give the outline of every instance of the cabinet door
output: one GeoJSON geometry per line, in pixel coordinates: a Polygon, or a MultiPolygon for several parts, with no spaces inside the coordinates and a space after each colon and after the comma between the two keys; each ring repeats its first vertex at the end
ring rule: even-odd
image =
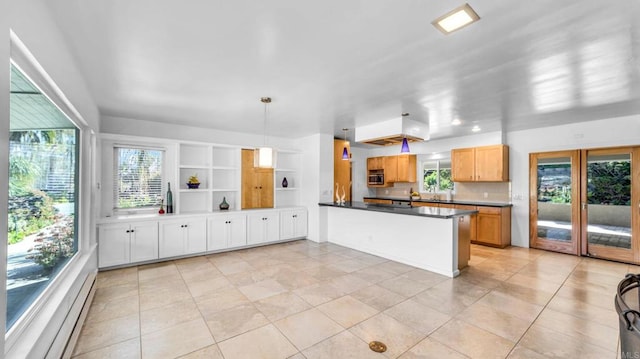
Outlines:
{"type": "Polygon", "coordinates": [[[236,215],[234,216],[229,216],[228,219],[227,229],[228,241],[228,247],[232,248],[234,247],[247,246],[247,233],[246,216],[242,215],[236,215]]]}
{"type": "MultiPolygon", "coordinates": [[[[396,182],[416,182],[416,155],[400,155],[396,156],[397,160],[397,175],[396,182]]],[[[386,168],[385,170],[385,177],[386,175],[386,168]]]]}
{"type": "Polygon", "coordinates": [[[384,156],[383,159],[384,174],[385,178],[385,183],[390,182],[395,182],[400,181],[400,176],[398,169],[398,156],[384,156]]]}
{"type": "Polygon", "coordinates": [[[207,250],[210,251],[223,249],[228,248],[228,222],[229,220],[227,216],[216,216],[208,218],[207,245],[207,250]]]}
{"type": "Polygon", "coordinates": [[[454,149],[451,151],[452,169],[452,178],[454,182],[467,182],[475,180],[475,153],[474,148],[467,148],[463,149],[454,149]]]}
{"type": "Polygon", "coordinates": [[[383,157],[369,157],[371,158],[367,158],[367,169],[370,170],[377,170],[382,169],[384,168],[383,157]]]}
{"type": "Polygon", "coordinates": [[[131,250],[130,260],[132,263],[137,262],[158,259],[158,222],[140,222],[140,223],[131,223],[130,242],[130,252],[131,250]]]}
{"type": "Polygon", "coordinates": [[[98,249],[99,265],[100,268],[130,263],[130,226],[127,224],[116,224],[114,225],[103,225],[99,226],[99,236],[98,241],[99,245],[98,249]]]}
{"type": "Polygon", "coordinates": [[[254,214],[248,216],[247,237],[247,244],[258,244],[268,242],[276,241],[280,239],[279,230],[279,219],[278,212],[262,212],[254,214]]]}
{"type": "Polygon", "coordinates": [[[162,258],[178,256],[185,254],[185,238],[184,223],[181,221],[165,221],[159,223],[159,257],[162,258]]]}
{"type": "Polygon", "coordinates": [[[258,188],[257,196],[258,194],[258,200],[257,207],[253,208],[273,208],[274,192],[274,180],[273,169],[269,169],[257,168],[254,174],[258,188]]]}
{"type": "Polygon", "coordinates": [[[494,146],[485,146],[475,148],[475,181],[508,181],[508,147],[504,145],[498,145],[494,146]]]}
{"type": "Polygon", "coordinates": [[[185,227],[182,228],[185,233],[185,254],[188,254],[205,252],[207,247],[207,236],[206,219],[202,218],[198,219],[191,219],[185,222],[185,227]]]}
{"type": "Polygon", "coordinates": [[[286,211],[281,211],[280,216],[280,239],[283,240],[295,238],[295,233],[296,229],[295,227],[296,223],[295,218],[296,211],[292,210],[284,210],[286,211]]]}
{"type": "Polygon", "coordinates": [[[299,238],[306,237],[308,233],[308,228],[307,211],[302,209],[296,210],[295,217],[295,226],[294,237],[299,238]]]}
{"type": "MultiPolygon", "coordinates": [[[[476,233],[477,233],[476,229],[477,225],[477,214],[474,214],[470,216],[469,228],[470,233],[469,236],[471,241],[476,241],[477,239],[476,233]]],[[[454,209],[469,210],[477,210],[476,206],[466,205],[455,205],[454,209]]]]}
{"type": "Polygon", "coordinates": [[[483,210],[479,208],[479,212],[477,216],[477,229],[476,238],[477,242],[479,242],[496,246],[501,246],[501,218],[500,214],[488,213],[483,213],[483,210]]]}

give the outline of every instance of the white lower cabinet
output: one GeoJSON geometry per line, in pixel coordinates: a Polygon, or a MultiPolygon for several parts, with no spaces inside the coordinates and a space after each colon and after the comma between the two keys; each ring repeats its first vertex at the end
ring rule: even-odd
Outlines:
{"type": "Polygon", "coordinates": [[[208,218],[207,246],[207,250],[211,251],[243,246],[247,245],[247,239],[246,216],[243,214],[234,214],[226,215],[215,215],[208,218]]]}
{"type": "Polygon", "coordinates": [[[282,210],[280,214],[280,240],[285,240],[289,239],[306,237],[308,233],[307,226],[307,210],[304,208],[295,208],[297,209],[286,210],[282,210]]]}
{"type": "Polygon", "coordinates": [[[207,250],[207,224],[205,216],[198,218],[189,218],[161,221],[159,225],[160,226],[159,237],[159,254],[160,258],[172,257],[185,255],[204,252],[207,250]]]}
{"type": "Polygon", "coordinates": [[[99,226],[98,235],[99,246],[98,250],[99,266],[101,268],[158,259],[158,222],[136,222],[120,224],[104,224],[99,226]]]}
{"type": "Polygon", "coordinates": [[[273,211],[260,211],[247,214],[247,219],[248,223],[247,228],[247,244],[249,245],[277,241],[280,239],[279,232],[279,211],[271,210],[273,211]]]}

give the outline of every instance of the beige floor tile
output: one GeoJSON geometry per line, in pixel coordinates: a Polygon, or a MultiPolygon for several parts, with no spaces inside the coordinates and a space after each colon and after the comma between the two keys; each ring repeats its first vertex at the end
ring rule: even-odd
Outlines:
{"type": "Polygon", "coordinates": [[[238,260],[240,261],[226,262],[214,263],[217,269],[225,275],[235,274],[243,272],[252,271],[257,270],[247,262],[243,260],[238,260]]]}
{"type": "Polygon", "coordinates": [[[554,295],[554,292],[550,292],[539,290],[526,286],[526,282],[521,285],[508,282],[503,282],[493,289],[494,292],[500,293],[512,296],[516,298],[532,304],[543,306],[549,302],[554,295]]]}
{"type": "Polygon", "coordinates": [[[292,261],[288,261],[287,264],[297,271],[302,271],[321,266],[324,264],[312,258],[305,258],[303,259],[292,261]]]}
{"type": "Polygon", "coordinates": [[[175,264],[179,272],[183,275],[186,273],[213,270],[215,269],[214,265],[204,256],[199,256],[197,257],[187,258],[174,261],[175,264]]]}
{"type": "Polygon", "coordinates": [[[525,320],[490,306],[477,302],[455,317],[458,319],[469,323],[514,342],[517,342],[530,326],[534,319],[525,320]]]}
{"type": "Polygon", "coordinates": [[[242,286],[251,284],[272,278],[267,274],[259,270],[253,270],[255,271],[250,271],[233,274],[227,275],[226,278],[233,284],[237,286],[242,286]]]}
{"type": "Polygon", "coordinates": [[[196,351],[190,353],[184,356],[180,357],[180,359],[224,359],[221,352],[217,345],[213,345],[209,346],[196,351]]]}
{"type": "Polygon", "coordinates": [[[348,328],[369,318],[377,314],[378,310],[361,302],[349,295],[344,296],[319,306],[318,309],[345,328],[348,328]]]}
{"type": "Polygon", "coordinates": [[[172,289],[166,289],[153,291],[141,292],[140,297],[140,310],[143,311],[164,306],[173,303],[192,298],[185,284],[182,285],[178,285],[172,289]]]}
{"type": "Polygon", "coordinates": [[[169,328],[181,323],[194,320],[201,317],[201,314],[192,298],[181,301],[164,306],[140,312],[140,318],[141,334],[146,334],[163,329],[169,328]]]}
{"type": "Polygon", "coordinates": [[[206,269],[202,269],[190,271],[182,271],[181,275],[183,279],[187,284],[200,281],[207,280],[223,276],[223,275],[214,265],[210,263],[210,267],[206,269]]]}
{"type": "Polygon", "coordinates": [[[363,253],[363,254],[356,258],[361,261],[362,261],[371,265],[377,265],[388,261],[390,260],[381,257],[370,254],[363,253]]]}
{"type": "Polygon", "coordinates": [[[274,279],[266,279],[266,280],[243,286],[238,288],[250,301],[254,301],[262,299],[285,292],[288,290],[274,279]]]}
{"type": "Polygon", "coordinates": [[[290,315],[304,311],[311,308],[309,304],[297,295],[291,292],[287,292],[254,302],[255,307],[262,312],[270,321],[274,322],[290,315]]]}
{"type": "Polygon", "coordinates": [[[384,311],[385,314],[412,328],[421,334],[428,335],[451,319],[451,316],[437,311],[412,299],[408,299],[384,311]]]}
{"type": "Polygon", "coordinates": [[[349,329],[349,331],[367,343],[375,340],[383,342],[387,345],[387,351],[383,353],[386,357],[395,358],[409,349],[426,337],[426,336],[401,323],[395,319],[385,314],[381,313],[349,329]]]}
{"type": "Polygon", "coordinates": [[[340,255],[336,253],[329,252],[316,256],[313,257],[313,258],[324,265],[326,265],[346,260],[351,258],[340,255]]]}
{"type": "Polygon", "coordinates": [[[219,342],[262,326],[270,322],[252,303],[246,303],[227,310],[218,312],[205,316],[206,322],[212,334],[217,342],[219,342]]]}
{"type": "Polygon", "coordinates": [[[574,286],[566,285],[558,290],[557,296],[581,302],[600,307],[604,309],[612,309],[612,298],[611,300],[612,293],[616,293],[617,289],[612,289],[611,291],[605,292],[598,290],[592,290],[584,286],[574,286]]]}
{"type": "Polygon", "coordinates": [[[349,273],[366,268],[367,267],[371,266],[371,264],[367,263],[356,258],[338,262],[326,266],[329,268],[335,269],[349,273]]]}
{"type": "Polygon", "coordinates": [[[294,290],[294,294],[295,293],[306,301],[313,306],[317,306],[324,303],[337,298],[347,293],[337,288],[330,283],[326,282],[320,282],[320,283],[294,290]]]}
{"type": "Polygon", "coordinates": [[[381,355],[370,350],[367,343],[350,332],[348,331],[344,331],[323,341],[303,351],[304,357],[308,359],[344,358],[355,359],[373,359],[380,358],[381,355]]]}
{"type": "Polygon", "coordinates": [[[344,275],[348,272],[323,265],[318,267],[314,267],[306,270],[304,272],[310,275],[316,279],[321,281],[328,280],[344,275]]]}
{"type": "Polygon", "coordinates": [[[428,337],[420,342],[398,358],[403,359],[444,359],[442,358],[451,359],[464,359],[468,357],[443,344],[428,337]]]}
{"type": "Polygon", "coordinates": [[[516,343],[472,325],[459,320],[453,319],[433,333],[430,337],[435,340],[452,348],[459,352],[472,358],[504,358],[511,350],[516,343]]]}
{"type": "Polygon", "coordinates": [[[151,278],[145,281],[141,281],[139,285],[139,289],[140,293],[151,293],[164,290],[171,290],[175,288],[179,288],[183,289],[187,287],[186,286],[184,281],[181,276],[177,275],[175,276],[161,277],[157,277],[151,278]]]}
{"type": "Polygon", "coordinates": [[[109,286],[107,287],[97,288],[93,301],[95,303],[105,302],[115,300],[122,299],[127,297],[136,296],[139,294],[138,286],[137,282],[133,284],[126,284],[109,286]]]}
{"type": "Polygon", "coordinates": [[[164,262],[140,266],[138,269],[138,273],[139,281],[142,282],[156,278],[165,277],[180,277],[180,273],[179,273],[177,268],[173,262],[169,261],[170,262],[164,262]]]}
{"type": "Polygon", "coordinates": [[[287,358],[299,352],[287,339],[282,333],[271,324],[270,324],[246,333],[229,339],[218,344],[219,347],[225,359],[272,358],[287,358]]]}
{"type": "Polygon", "coordinates": [[[277,280],[281,285],[289,290],[294,290],[302,288],[316,284],[320,282],[319,280],[310,275],[303,272],[298,271],[294,269],[281,271],[273,275],[273,279],[277,280]]]}
{"type": "Polygon", "coordinates": [[[168,328],[141,336],[142,352],[142,358],[174,358],[214,344],[214,340],[209,331],[206,324],[202,318],[199,318],[194,320],[182,323],[168,328]]]}
{"type": "Polygon", "coordinates": [[[134,314],[139,312],[139,299],[138,295],[131,296],[109,301],[93,302],[86,319],[86,322],[96,322],[124,317],[134,314]]]}
{"type": "Polygon", "coordinates": [[[138,313],[129,316],[92,323],[85,323],[73,352],[74,355],[82,354],[138,337],[140,336],[139,317],[138,313]]]}
{"type": "Polygon", "coordinates": [[[379,286],[383,287],[406,297],[410,297],[415,295],[429,288],[430,286],[414,280],[402,276],[398,276],[378,283],[379,286]]]}
{"type": "Polygon", "coordinates": [[[481,298],[477,303],[488,306],[521,319],[528,322],[532,322],[539,314],[543,308],[542,306],[530,303],[519,299],[513,296],[495,291],[493,291],[481,298]]]}
{"type": "Polygon", "coordinates": [[[449,277],[421,269],[414,269],[399,276],[413,280],[419,282],[424,285],[431,287],[450,279],[449,277]]]}
{"type": "Polygon", "coordinates": [[[377,267],[376,268],[386,271],[390,273],[398,275],[406,273],[412,270],[416,269],[416,268],[408,265],[392,261],[388,261],[375,266],[377,267]]]}
{"type": "Polygon", "coordinates": [[[623,279],[624,279],[624,275],[616,275],[609,273],[602,273],[576,269],[570,275],[567,280],[568,282],[581,283],[598,283],[603,284],[614,287],[623,279]]]}
{"type": "Polygon", "coordinates": [[[130,267],[132,268],[117,269],[106,271],[99,272],[97,277],[96,288],[103,288],[112,286],[117,285],[136,284],[137,286],[138,280],[138,271],[137,267],[130,267]]]}
{"type": "Polygon", "coordinates": [[[536,325],[554,330],[589,343],[599,346],[606,350],[617,347],[619,335],[619,330],[595,322],[589,319],[584,319],[573,316],[569,313],[563,313],[547,308],[541,314],[536,321],[536,325]]]}
{"type": "Polygon", "coordinates": [[[373,285],[349,294],[354,298],[374,308],[379,311],[383,311],[394,305],[403,301],[407,298],[378,285],[373,285]]]}
{"type": "Polygon", "coordinates": [[[218,276],[213,278],[196,281],[190,281],[186,283],[186,285],[192,297],[196,298],[214,294],[223,290],[234,288],[232,284],[226,277],[222,276],[218,276]]]}
{"type": "Polygon", "coordinates": [[[202,297],[194,298],[199,309],[203,316],[207,316],[214,313],[232,308],[243,304],[250,303],[248,299],[238,290],[234,288],[223,290],[216,293],[202,297]]]}
{"type": "Polygon", "coordinates": [[[612,301],[611,310],[609,310],[582,302],[569,299],[558,296],[555,296],[548,305],[547,308],[560,312],[569,314],[576,317],[589,320],[612,328],[619,328],[618,317],[613,306],[613,292],[610,300],[612,301]]]}
{"type": "Polygon", "coordinates": [[[105,347],[73,357],[75,359],[94,359],[98,358],[103,359],[115,359],[128,358],[135,359],[141,357],[140,342],[140,338],[134,338],[105,347]]]}
{"type": "Polygon", "coordinates": [[[396,277],[396,275],[392,273],[383,270],[375,266],[371,266],[351,273],[353,275],[358,277],[371,283],[376,283],[392,278],[396,277]]]}
{"type": "Polygon", "coordinates": [[[338,289],[343,293],[351,293],[371,285],[371,283],[355,275],[351,274],[347,274],[328,280],[331,285],[338,289]]]}
{"type": "Polygon", "coordinates": [[[317,309],[314,308],[286,317],[274,323],[277,327],[299,350],[303,350],[319,342],[344,330],[345,329],[317,309]]]}
{"type": "Polygon", "coordinates": [[[445,314],[452,315],[456,315],[487,294],[489,290],[483,287],[470,283],[463,279],[457,278],[445,281],[416,295],[414,299],[423,304],[439,311],[445,314]]]}
{"type": "Polygon", "coordinates": [[[545,356],[541,354],[522,346],[522,345],[518,344],[511,352],[507,357],[509,359],[542,359],[555,358],[552,356],[545,356]]]}
{"type": "Polygon", "coordinates": [[[616,355],[615,351],[608,351],[583,340],[577,339],[557,331],[534,324],[523,337],[519,344],[529,349],[545,356],[559,358],[583,358],[587,359],[592,358],[612,358],[616,355]]]}

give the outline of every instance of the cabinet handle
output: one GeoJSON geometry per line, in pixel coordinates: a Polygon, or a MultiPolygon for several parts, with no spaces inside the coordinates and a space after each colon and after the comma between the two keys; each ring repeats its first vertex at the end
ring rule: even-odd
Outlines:
{"type": "Polygon", "coordinates": [[[259,189],[262,189],[262,186],[259,186],[259,189]]]}
{"type": "Polygon", "coordinates": [[[132,229],[132,230],[129,231],[132,233],[134,233],[136,231],[132,229]]]}
{"type": "Polygon", "coordinates": [[[130,230],[126,230],[126,233],[130,233],[130,230]]]}

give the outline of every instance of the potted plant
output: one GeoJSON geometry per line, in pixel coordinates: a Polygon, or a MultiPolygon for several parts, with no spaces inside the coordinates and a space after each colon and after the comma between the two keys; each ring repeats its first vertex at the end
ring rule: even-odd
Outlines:
{"type": "Polygon", "coordinates": [[[197,174],[193,174],[195,175],[190,176],[188,181],[187,184],[188,188],[191,189],[196,189],[199,187],[200,183],[199,178],[198,180],[197,174]]]}

